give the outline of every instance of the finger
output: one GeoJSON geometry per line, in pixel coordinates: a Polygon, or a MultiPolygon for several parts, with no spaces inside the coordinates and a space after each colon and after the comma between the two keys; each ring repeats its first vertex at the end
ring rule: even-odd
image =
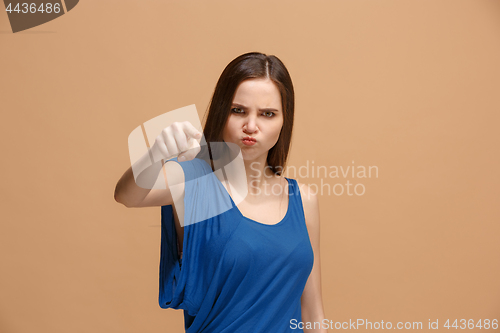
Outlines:
{"type": "Polygon", "coordinates": [[[198,139],[202,137],[202,133],[195,128],[190,122],[186,121],[182,123],[184,124],[183,125],[184,131],[188,137],[198,139]]]}
{"type": "Polygon", "coordinates": [[[201,148],[199,144],[195,139],[191,138],[189,144],[190,142],[189,148],[187,151],[182,153],[181,155],[184,156],[187,161],[194,159],[198,154],[200,152],[201,148]]]}
{"type": "MultiPolygon", "coordinates": [[[[167,159],[169,156],[168,150],[161,136],[159,136],[156,141],[155,144],[161,156],[157,160],[157,158],[155,155],[154,158],[155,162],[160,159],[167,159]]],[[[153,151],[154,153],[154,150],[153,151]]]]}
{"type": "Polygon", "coordinates": [[[200,148],[200,144],[199,144],[198,140],[197,140],[193,138],[189,138],[187,142],[188,144],[188,149],[190,150],[194,148],[194,149],[199,148],[200,148]]]}
{"type": "Polygon", "coordinates": [[[172,133],[175,140],[175,142],[179,152],[180,153],[184,152],[189,149],[188,145],[187,138],[182,128],[177,127],[173,127],[172,129],[172,133]]]}
{"type": "Polygon", "coordinates": [[[178,154],[179,152],[173,135],[171,126],[169,126],[162,131],[162,133],[164,140],[166,146],[171,157],[178,154]]]}

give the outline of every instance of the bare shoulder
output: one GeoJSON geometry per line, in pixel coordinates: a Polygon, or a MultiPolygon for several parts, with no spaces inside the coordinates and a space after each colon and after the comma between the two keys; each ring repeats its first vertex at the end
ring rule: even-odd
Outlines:
{"type": "Polygon", "coordinates": [[[308,185],[297,181],[299,187],[307,225],[315,225],[319,224],[319,203],[318,196],[315,190],[308,185]]]}
{"type": "Polygon", "coordinates": [[[168,161],[164,164],[165,174],[167,179],[167,183],[173,200],[174,206],[179,200],[183,199],[185,188],[185,175],[182,166],[177,162],[172,160],[168,161]]]}
{"type": "Polygon", "coordinates": [[[305,206],[317,206],[318,204],[318,197],[316,191],[309,186],[308,184],[302,183],[301,183],[297,181],[298,186],[299,186],[301,197],[304,207],[305,209],[305,206]]]}

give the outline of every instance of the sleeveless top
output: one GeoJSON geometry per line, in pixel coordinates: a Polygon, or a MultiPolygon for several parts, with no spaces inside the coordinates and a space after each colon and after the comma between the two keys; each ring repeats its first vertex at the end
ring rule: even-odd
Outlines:
{"type": "Polygon", "coordinates": [[[279,223],[271,225],[261,223],[243,216],[222,184],[205,161],[197,158],[190,161],[178,162],[182,167],[185,177],[184,214],[184,234],[182,260],[179,256],[172,205],[161,206],[161,234],[159,280],[159,304],[161,308],[184,309],[185,332],[250,333],[263,332],[304,332],[291,323],[301,323],[301,297],[313,265],[314,257],[306,225],[299,188],[296,180],[287,178],[289,201],[286,215],[279,223]]]}

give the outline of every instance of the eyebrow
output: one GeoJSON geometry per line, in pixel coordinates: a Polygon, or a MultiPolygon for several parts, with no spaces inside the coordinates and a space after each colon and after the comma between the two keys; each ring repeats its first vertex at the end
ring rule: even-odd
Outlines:
{"type": "MultiPolygon", "coordinates": [[[[262,111],[269,112],[271,111],[278,112],[280,111],[274,108],[263,108],[258,110],[262,111]]],[[[243,109],[247,109],[249,108],[241,104],[236,103],[232,103],[232,106],[236,106],[241,108],[243,109]]]]}

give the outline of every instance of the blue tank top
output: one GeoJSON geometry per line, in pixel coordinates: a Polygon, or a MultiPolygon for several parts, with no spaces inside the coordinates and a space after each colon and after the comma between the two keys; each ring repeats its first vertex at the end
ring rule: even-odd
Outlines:
{"type": "Polygon", "coordinates": [[[183,256],[179,258],[172,205],[161,206],[161,233],[159,283],[159,304],[161,308],[184,309],[185,330],[189,333],[200,332],[235,333],[304,332],[291,323],[302,322],[300,299],[313,265],[314,256],[305,221],[300,192],[296,180],[287,178],[289,202],[285,217],[279,223],[271,225],[264,224],[243,216],[222,184],[205,161],[196,158],[190,161],[178,162],[182,167],[185,175],[183,256]]]}

